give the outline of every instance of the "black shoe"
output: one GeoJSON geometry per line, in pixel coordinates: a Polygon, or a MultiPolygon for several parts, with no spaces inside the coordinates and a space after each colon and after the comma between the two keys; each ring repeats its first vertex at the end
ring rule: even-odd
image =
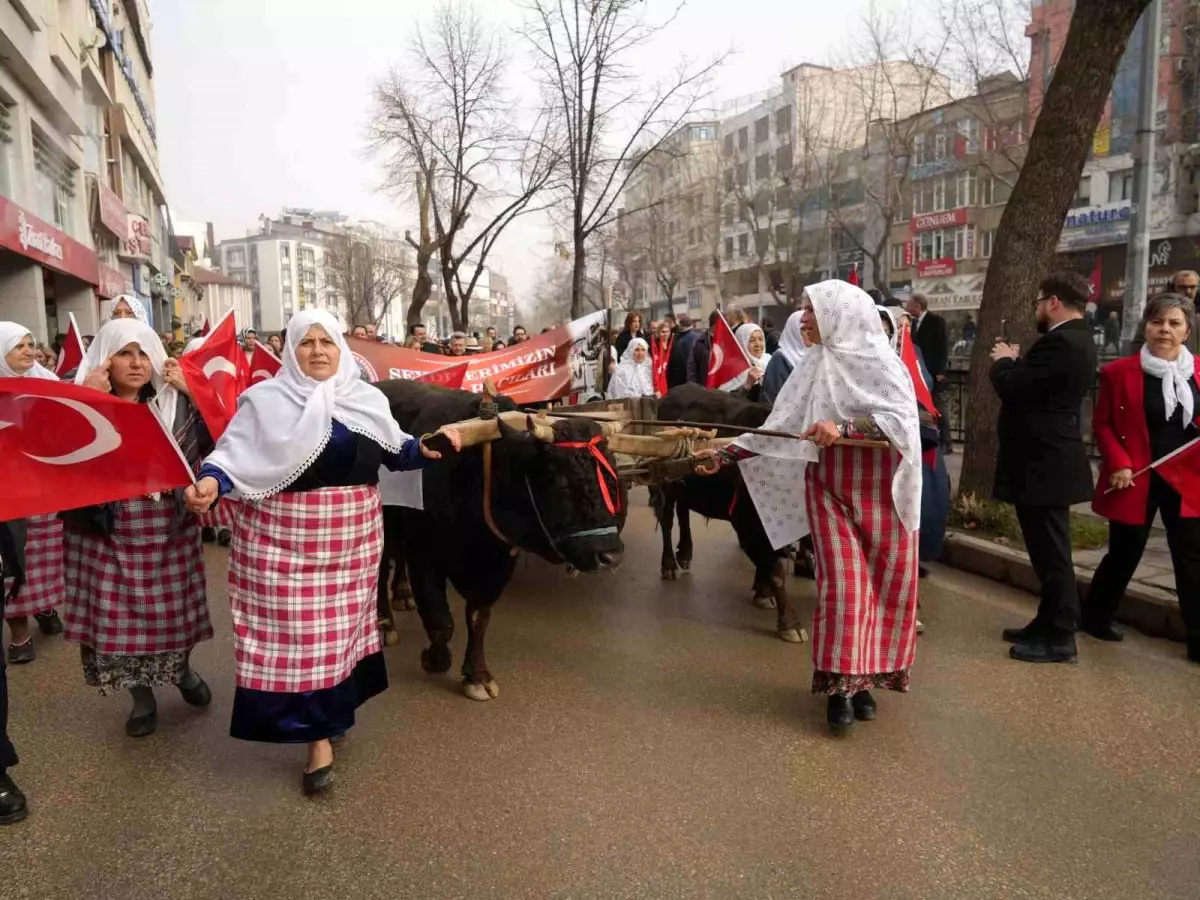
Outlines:
{"type": "Polygon", "coordinates": [[[828,697],[827,708],[827,722],[832,730],[837,734],[844,734],[853,726],[855,719],[855,712],[849,696],[838,694],[833,694],[828,697]]]}
{"type": "Polygon", "coordinates": [[[11,644],[8,649],[7,656],[8,663],[14,665],[28,664],[34,661],[36,656],[35,650],[32,638],[28,638],[23,644],[11,644]]]}
{"type": "Polygon", "coordinates": [[[128,736],[138,738],[151,735],[156,730],[157,722],[157,712],[154,711],[147,714],[138,716],[130,716],[127,721],[125,729],[128,736]]]}
{"type": "Polygon", "coordinates": [[[303,792],[307,795],[313,795],[321,793],[329,789],[334,781],[333,763],[312,772],[304,771],[302,780],[303,792]]]}
{"type": "Polygon", "coordinates": [[[1080,630],[1099,640],[1109,642],[1120,642],[1124,640],[1124,633],[1117,629],[1110,623],[1103,623],[1096,621],[1084,620],[1080,626],[1080,630]]]}
{"type": "Polygon", "coordinates": [[[1015,643],[1010,649],[1010,657],[1015,660],[1036,663],[1077,663],[1077,651],[1074,637],[1054,640],[1044,637],[1036,637],[1027,641],[1015,643]]]}
{"type": "Polygon", "coordinates": [[[55,611],[51,610],[47,612],[34,614],[34,617],[37,622],[40,631],[47,636],[54,636],[62,633],[64,629],[63,623],[55,611]]]}
{"type": "Polygon", "coordinates": [[[211,703],[212,697],[211,691],[209,687],[203,679],[197,676],[197,684],[190,688],[184,688],[181,684],[179,687],[180,693],[185,702],[192,707],[201,708],[207,707],[211,703]]]}
{"type": "Polygon", "coordinates": [[[229,547],[232,539],[230,529],[222,528],[217,533],[217,542],[220,547],[229,547]]]}
{"type": "Polygon", "coordinates": [[[216,539],[216,533],[214,529],[209,527],[205,527],[201,529],[201,537],[203,542],[208,543],[213,543],[216,539]]]}
{"type": "Polygon", "coordinates": [[[7,774],[0,774],[0,825],[7,825],[16,823],[25,819],[28,813],[26,797],[7,774]]]}
{"type": "Polygon", "coordinates": [[[852,701],[853,712],[856,719],[860,721],[871,721],[876,718],[877,710],[877,706],[876,702],[869,691],[863,690],[853,696],[852,701]]]}
{"type": "Polygon", "coordinates": [[[1188,643],[1187,658],[1189,661],[1200,664],[1200,639],[1190,639],[1188,643]]]}
{"type": "Polygon", "coordinates": [[[922,565],[918,565],[918,571],[919,579],[924,579],[928,577],[930,573],[928,569],[922,565]]]}
{"type": "Polygon", "coordinates": [[[1007,628],[1002,631],[1002,636],[1003,640],[1009,643],[1020,643],[1038,640],[1040,629],[1035,619],[1025,626],[1017,628],[1007,628]]]}

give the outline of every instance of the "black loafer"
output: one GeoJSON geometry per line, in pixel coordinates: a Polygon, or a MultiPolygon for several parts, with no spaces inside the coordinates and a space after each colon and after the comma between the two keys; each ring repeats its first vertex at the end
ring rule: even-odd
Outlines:
{"type": "Polygon", "coordinates": [[[849,697],[845,695],[835,694],[829,696],[827,704],[827,723],[836,734],[844,734],[853,726],[855,719],[855,712],[849,697]]]}
{"type": "Polygon", "coordinates": [[[1015,643],[1010,649],[1010,657],[1015,660],[1034,663],[1074,663],[1078,661],[1075,641],[1073,637],[1068,639],[1059,641],[1051,641],[1045,638],[1035,638],[1029,641],[1015,643]]]}
{"type": "Polygon", "coordinates": [[[8,649],[7,656],[8,663],[14,665],[19,665],[31,663],[35,660],[36,656],[34,645],[31,638],[21,644],[11,644],[8,649]]]}
{"type": "Polygon", "coordinates": [[[852,706],[855,719],[862,721],[871,721],[876,718],[877,710],[877,703],[869,692],[865,690],[854,695],[852,699],[852,706]]]}
{"type": "Polygon", "coordinates": [[[201,528],[201,537],[203,542],[208,543],[213,543],[216,539],[216,534],[215,529],[208,527],[201,528]]]}
{"type": "Polygon", "coordinates": [[[0,826],[17,823],[25,819],[28,814],[27,802],[25,796],[7,774],[0,774],[0,826]]]}
{"type": "Polygon", "coordinates": [[[130,716],[127,721],[125,729],[128,736],[138,738],[151,735],[156,730],[157,724],[157,712],[155,711],[148,714],[137,716],[130,716]]]}
{"type": "Polygon", "coordinates": [[[1107,642],[1122,642],[1125,635],[1110,623],[1108,624],[1096,622],[1084,621],[1079,628],[1086,633],[1099,640],[1107,642]]]}
{"type": "Polygon", "coordinates": [[[321,793],[327,790],[332,786],[334,780],[333,763],[312,772],[304,771],[302,780],[303,792],[307,795],[313,795],[321,793]]]}
{"type": "Polygon", "coordinates": [[[35,614],[34,617],[42,634],[48,636],[54,636],[62,633],[64,629],[63,623],[55,611],[52,610],[48,612],[35,614]]]}
{"type": "Polygon", "coordinates": [[[199,678],[197,684],[190,688],[179,687],[180,693],[184,701],[192,707],[201,708],[207,707],[212,702],[212,696],[210,688],[202,678],[199,678]]]}
{"type": "Polygon", "coordinates": [[[232,538],[230,529],[222,528],[217,532],[217,542],[219,547],[229,547],[231,544],[232,538]]]}
{"type": "Polygon", "coordinates": [[[1003,640],[1009,643],[1017,643],[1028,642],[1037,639],[1039,632],[1036,622],[1031,622],[1025,626],[1017,628],[1003,628],[1002,635],[1003,640]]]}

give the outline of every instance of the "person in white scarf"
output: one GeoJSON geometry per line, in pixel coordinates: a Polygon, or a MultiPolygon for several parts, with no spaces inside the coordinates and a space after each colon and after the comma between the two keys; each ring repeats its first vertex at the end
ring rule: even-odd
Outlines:
{"type": "Polygon", "coordinates": [[[608,399],[632,398],[655,395],[652,366],[647,342],[638,336],[630,339],[612,376],[608,392],[608,399]]]}
{"type": "Polygon", "coordinates": [[[766,366],[759,397],[760,402],[772,406],[794,368],[798,365],[804,354],[806,348],[801,333],[801,325],[802,313],[798,311],[791,314],[787,320],[776,351],[771,357],[770,363],[766,366]]]}
{"type": "Polygon", "coordinates": [[[139,399],[147,383],[153,388],[153,398],[150,402],[163,425],[170,432],[175,431],[180,394],[187,396],[188,390],[177,360],[168,358],[158,335],[144,322],[131,318],[117,318],[103,325],[97,333],[75,374],[75,384],[88,386],[135,401],[139,399]],[[116,364],[122,373],[119,384],[114,381],[114,359],[120,353],[123,359],[116,364]],[[144,370],[141,360],[134,360],[133,356],[144,356],[149,371],[144,370]]]}
{"type": "Polygon", "coordinates": [[[876,708],[870,688],[907,691],[914,656],[918,567],[917,554],[921,496],[921,464],[918,408],[912,381],[887,339],[875,305],[865,291],[841,281],[828,281],[806,288],[802,313],[803,336],[808,347],[779,395],[764,428],[796,434],[801,440],[743,435],[731,449],[716,454],[718,465],[739,459],[743,478],[772,544],[778,549],[800,538],[810,527],[817,564],[818,601],[813,632],[813,693],[829,695],[827,718],[832,728],[844,732],[858,719],[874,719],[876,708]],[[838,444],[843,439],[877,441],[884,446],[838,444]]]}
{"type": "Polygon", "coordinates": [[[149,321],[145,306],[137,297],[129,294],[123,294],[114,299],[110,314],[110,321],[125,319],[133,319],[147,325],[149,321]]]}
{"type": "MultiPolygon", "coordinates": [[[[206,512],[221,494],[248,499],[234,525],[229,597],[234,623],[237,682],[230,735],[243,740],[307,744],[308,756],[301,783],[306,794],[324,791],[333,783],[333,740],[353,726],[357,707],[388,687],[377,621],[376,586],[383,544],[379,476],[381,465],[392,471],[416,469],[441,455],[400,429],[381,390],[362,380],[338,322],[327,312],[309,309],[290,319],[281,372],[242,393],[236,414],[201,470],[197,484],[186,491],[187,504],[197,515],[206,512]]],[[[456,450],[462,442],[454,428],[441,429],[456,450]]]]}
{"type": "Polygon", "coordinates": [[[7,321],[0,321],[0,377],[28,377],[47,380],[57,380],[57,376],[36,361],[36,347],[31,331],[18,323],[7,321]]]}
{"type": "Polygon", "coordinates": [[[765,334],[761,328],[753,323],[747,322],[738,326],[733,333],[745,352],[751,363],[751,367],[746,373],[729,381],[720,388],[726,391],[742,389],[750,393],[751,399],[758,399],[758,393],[754,390],[761,382],[771,359],[771,354],[766,352],[766,341],[765,334]]]}

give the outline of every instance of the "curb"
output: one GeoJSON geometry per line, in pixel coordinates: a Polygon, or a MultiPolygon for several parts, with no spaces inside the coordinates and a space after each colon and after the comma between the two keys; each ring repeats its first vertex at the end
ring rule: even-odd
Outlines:
{"type": "MultiPolygon", "coordinates": [[[[1002,583],[1036,595],[1040,592],[1040,584],[1027,555],[1023,552],[957,531],[948,530],[940,560],[945,565],[1002,583]]],[[[1116,616],[1117,620],[1150,636],[1184,642],[1186,635],[1177,598],[1170,592],[1132,583],[1127,589],[1116,616]]],[[[1085,598],[1092,582],[1093,571],[1076,567],[1076,574],[1081,600],[1085,598]]]]}

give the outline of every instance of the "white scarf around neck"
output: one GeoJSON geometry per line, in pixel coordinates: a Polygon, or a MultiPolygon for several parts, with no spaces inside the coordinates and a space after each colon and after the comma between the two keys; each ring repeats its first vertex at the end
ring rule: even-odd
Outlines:
{"type": "Polygon", "coordinates": [[[409,438],[392,417],[388,401],[379,389],[360,379],[359,370],[336,319],[324,310],[307,310],[294,315],[288,325],[282,368],[276,377],[249,388],[240,396],[236,413],[207,462],[222,470],[230,479],[240,497],[253,500],[276,495],[298,478],[321,454],[329,440],[335,418],[351,431],[373,440],[386,451],[397,453],[409,438]],[[318,325],[335,341],[341,354],[337,372],[321,382],[302,373],[295,350],[313,327],[318,325]]]}
{"type": "Polygon", "coordinates": [[[1181,346],[1179,356],[1173,361],[1165,360],[1153,355],[1147,346],[1143,345],[1140,354],[1142,372],[1161,379],[1164,404],[1167,421],[1171,418],[1177,406],[1182,406],[1184,426],[1193,422],[1195,415],[1193,394],[1189,381],[1195,374],[1194,358],[1186,346],[1181,346]]]}
{"type": "Polygon", "coordinates": [[[35,362],[31,368],[23,373],[18,373],[8,365],[6,358],[26,336],[32,337],[32,332],[18,323],[7,321],[0,321],[0,377],[26,377],[47,380],[58,380],[55,374],[40,364],[35,362]]]}

